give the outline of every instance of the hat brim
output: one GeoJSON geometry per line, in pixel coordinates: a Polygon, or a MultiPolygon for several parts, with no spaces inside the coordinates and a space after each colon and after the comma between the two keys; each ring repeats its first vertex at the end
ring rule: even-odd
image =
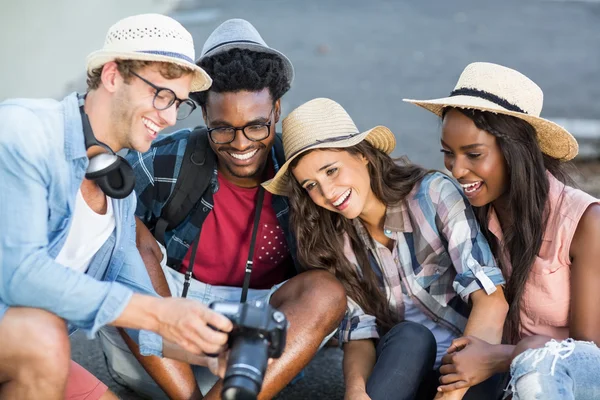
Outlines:
{"type": "Polygon", "coordinates": [[[462,95],[430,100],[423,100],[403,99],[403,101],[417,105],[441,117],[445,107],[453,107],[467,109],[472,109],[513,116],[525,120],[535,128],[541,151],[546,154],[561,161],[567,161],[573,159],[578,153],[578,144],[575,138],[565,129],[559,125],[551,121],[538,117],[523,113],[507,110],[496,104],[490,101],[476,97],[462,95]]]}
{"type": "Polygon", "coordinates": [[[206,72],[196,64],[174,57],[162,55],[134,52],[120,52],[100,50],[92,53],[87,57],[87,71],[89,72],[106,64],[117,59],[128,60],[134,60],[156,62],[163,62],[172,63],[189,69],[193,71],[194,75],[191,86],[190,92],[197,92],[209,89],[213,81],[206,72]]]}
{"type": "Polygon", "coordinates": [[[289,166],[292,161],[308,151],[316,149],[337,148],[346,148],[351,147],[365,140],[377,149],[389,155],[394,149],[396,145],[396,140],[394,135],[386,126],[377,126],[373,128],[343,141],[333,142],[318,143],[299,152],[288,159],[280,168],[274,178],[263,183],[262,186],[268,191],[276,195],[287,195],[290,176],[288,172],[289,166]]]}
{"type": "Polygon", "coordinates": [[[251,43],[239,42],[231,42],[218,47],[201,56],[196,62],[198,65],[202,59],[233,49],[244,49],[262,53],[271,54],[278,56],[282,59],[284,66],[284,72],[287,82],[291,86],[295,75],[293,66],[290,60],[282,53],[274,49],[260,45],[251,43]]]}

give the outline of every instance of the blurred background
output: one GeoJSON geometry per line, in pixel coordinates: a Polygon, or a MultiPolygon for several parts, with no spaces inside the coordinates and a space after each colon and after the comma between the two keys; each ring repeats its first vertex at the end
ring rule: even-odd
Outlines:
{"type": "MultiPolygon", "coordinates": [[[[101,48],[107,29],[120,18],[138,13],[153,12],[166,13],[180,21],[193,34],[198,54],[210,32],[226,19],[236,17],[247,19],[255,26],[269,45],[285,53],[295,65],[296,77],[290,92],[283,97],[283,116],[304,102],[316,97],[329,97],[343,104],[361,130],[381,124],[390,127],[399,140],[395,155],[407,154],[411,160],[428,167],[443,168],[439,140],[440,123],[433,114],[401,101],[405,98],[427,99],[449,95],[466,64],[476,61],[495,62],[518,70],[534,80],[544,91],[545,99],[542,116],[562,124],[576,136],[580,144],[580,154],[575,161],[579,172],[575,176],[582,188],[600,197],[600,0],[456,0],[450,1],[428,0],[413,1],[357,0],[129,0],[125,1],[29,0],[13,1],[1,0],[3,10],[0,16],[2,60],[0,64],[0,101],[9,97],[61,97],[74,90],[85,90],[85,58],[88,52],[101,48]]],[[[328,348],[307,371],[307,376],[280,398],[342,398],[338,351],[328,348]]],[[[176,128],[201,124],[201,115],[198,111],[176,128]]],[[[94,369],[89,349],[80,351],[77,343],[74,352],[94,369]]]]}

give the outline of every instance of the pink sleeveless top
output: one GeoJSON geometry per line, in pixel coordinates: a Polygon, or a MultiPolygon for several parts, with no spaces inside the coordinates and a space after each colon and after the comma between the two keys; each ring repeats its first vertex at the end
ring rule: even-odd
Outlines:
{"type": "MultiPolygon", "coordinates": [[[[550,186],[548,202],[551,208],[541,247],[532,267],[521,304],[521,328],[522,336],[545,335],[561,340],[569,337],[570,283],[570,246],[581,216],[590,205],[600,201],[583,191],[564,185],[549,173],[547,173],[550,186]]],[[[496,237],[501,247],[503,240],[503,234],[495,211],[492,207],[488,221],[488,228],[496,237]]],[[[502,252],[500,259],[505,277],[508,282],[511,272],[511,266],[506,253],[502,252]]]]}

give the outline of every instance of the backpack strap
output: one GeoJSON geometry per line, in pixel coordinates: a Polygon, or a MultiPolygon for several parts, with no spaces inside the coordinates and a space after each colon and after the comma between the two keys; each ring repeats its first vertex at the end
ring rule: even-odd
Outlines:
{"type": "Polygon", "coordinates": [[[275,157],[280,168],[286,161],[284,150],[282,138],[282,136],[280,133],[276,133],[275,136],[274,147],[275,153],[275,157]]]}
{"type": "Polygon", "coordinates": [[[206,127],[197,127],[190,133],[186,147],[181,167],[172,193],[163,208],[155,226],[154,235],[159,242],[166,246],[165,239],[165,232],[173,229],[183,222],[209,186],[216,163],[216,157],[209,145],[206,127]]]}

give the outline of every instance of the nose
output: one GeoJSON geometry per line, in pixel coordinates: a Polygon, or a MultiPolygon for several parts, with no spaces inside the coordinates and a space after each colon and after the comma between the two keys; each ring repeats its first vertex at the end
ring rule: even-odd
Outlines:
{"type": "Polygon", "coordinates": [[[321,182],[319,185],[321,192],[323,196],[328,202],[332,202],[335,200],[334,195],[335,197],[334,185],[329,182],[321,182]]]}
{"type": "Polygon", "coordinates": [[[250,146],[251,146],[253,142],[248,139],[247,139],[242,130],[243,129],[236,129],[235,134],[234,140],[230,143],[231,147],[232,147],[238,150],[242,151],[246,149],[250,146]]]}
{"type": "Polygon", "coordinates": [[[464,177],[465,177],[468,172],[468,168],[465,166],[464,157],[459,156],[454,159],[451,163],[450,168],[449,168],[452,173],[452,174],[455,179],[460,179],[464,177]]]}
{"type": "Polygon", "coordinates": [[[162,119],[169,125],[167,126],[172,126],[176,124],[177,120],[177,112],[176,101],[175,103],[166,109],[159,111],[159,114],[161,118],[162,119]]]}

